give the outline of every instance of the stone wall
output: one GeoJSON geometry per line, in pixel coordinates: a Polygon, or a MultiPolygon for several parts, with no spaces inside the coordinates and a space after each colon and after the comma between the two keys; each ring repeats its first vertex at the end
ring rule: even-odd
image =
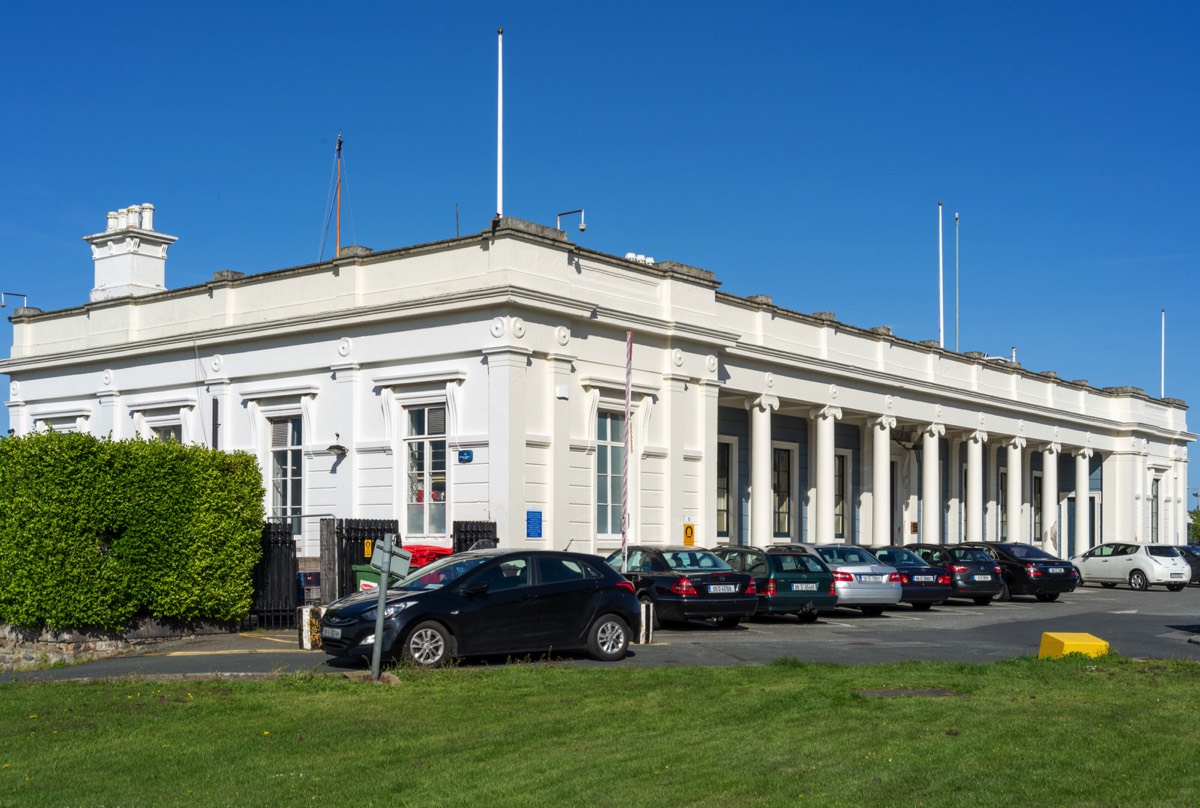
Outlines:
{"type": "Polygon", "coordinates": [[[236,631],[237,625],[232,623],[200,622],[181,623],[147,618],[131,622],[123,632],[32,629],[0,624],[0,671],[6,671],[45,667],[56,664],[70,664],[138,652],[152,646],[174,640],[185,640],[191,637],[236,631]]]}

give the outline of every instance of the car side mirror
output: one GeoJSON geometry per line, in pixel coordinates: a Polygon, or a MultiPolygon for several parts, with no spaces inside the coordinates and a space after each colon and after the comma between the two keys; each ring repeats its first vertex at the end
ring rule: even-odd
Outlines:
{"type": "Polygon", "coordinates": [[[487,594],[489,587],[488,583],[484,582],[481,582],[464,587],[460,590],[460,594],[470,598],[471,597],[487,594]]]}

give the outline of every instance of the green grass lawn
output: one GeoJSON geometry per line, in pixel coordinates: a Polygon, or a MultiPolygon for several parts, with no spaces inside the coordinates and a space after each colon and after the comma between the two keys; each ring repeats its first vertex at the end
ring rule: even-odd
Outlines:
{"type": "Polygon", "coordinates": [[[815,805],[820,806],[1194,806],[1199,804],[1200,667],[1193,663],[1071,657],[1060,660],[1023,659],[980,665],[921,663],[845,667],[784,661],[761,667],[632,669],[618,665],[590,669],[534,664],[424,672],[401,669],[386,686],[308,674],[269,681],[113,681],[98,683],[11,683],[0,686],[0,806],[290,805],[669,806],[815,805]],[[944,689],[952,694],[884,697],[863,692],[887,689],[944,689]]]}

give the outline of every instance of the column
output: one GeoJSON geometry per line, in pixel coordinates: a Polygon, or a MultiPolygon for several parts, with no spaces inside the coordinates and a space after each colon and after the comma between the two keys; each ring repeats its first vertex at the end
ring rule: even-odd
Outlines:
{"type": "MultiPolygon", "coordinates": [[[[713,380],[701,379],[698,383],[700,390],[699,410],[701,442],[703,449],[703,461],[701,465],[702,486],[700,500],[703,504],[702,522],[698,529],[697,542],[709,546],[717,545],[717,500],[719,431],[718,422],[718,398],[721,386],[713,380]]],[[[731,490],[729,494],[730,500],[730,538],[722,541],[734,541],[739,534],[739,529],[733,522],[738,509],[734,505],[739,496],[738,490],[731,490]]],[[[738,460],[736,456],[730,456],[730,463],[735,466],[738,460]]]]}
{"type": "Polygon", "coordinates": [[[1025,439],[1020,437],[1013,437],[1006,443],[1007,455],[1007,471],[1006,516],[1008,542],[1022,542],[1025,538],[1021,516],[1022,492],[1022,451],[1026,443],[1025,439]]]}
{"type": "Polygon", "coordinates": [[[688,493],[687,486],[694,485],[687,471],[685,455],[687,447],[695,444],[689,439],[695,427],[695,412],[689,406],[687,388],[688,376],[664,374],[660,398],[662,410],[666,416],[666,429],[668,442],[667,471],[664,494],[663,533],[668,543],[682,543],[684,539],[683,533],[684,515],[687,510],[688,493]]]}
{"type": "Polygon", "coordinates": [[[1051,443],[1043,448],[1041,501],[1042,523],[1042,534],[1041,539],[1044,550],[1058,556],[1058,459],[1061,448],[1059,444],[1051,443]]]}
{"type": "Polygon", "coordinates": [[[1087,447],[1076,450],[1075,455],[1075,543],[1074,554],[1078,555],[1090,549],[1089,469],[1089,461],[1092,455],[1092,449],[1087,447]]]}
{"type": "Polygon", "coordinates": [[[967,464],[966,519],[966,541],[978,542],[984,540],[983,529],[983,447],[988,437],[986,432],[976,431],[967,438],[967,464]]]}
{"type": "MultiPolygon", "coordinates": [[[[552,354],[546,356],[550,392],[550,429],[551,437],[550,460],[550,499],[547,505],[549,513],[546,520],[544,536],[550,540],[548,547],[555,549],[567,549],[571,541],[570,509],[571,495],[570,485],[571,473],[571,404],[573,355],[552,354]]],[[[587,544],[594,546],[594,536],[587,544]]]]}
{"type": "Polygon", "coordinates": [[[816,425],[816,508],[815,519],[816,531],[815,538],[817,542],[832,542],[834,537],[835,477],[834,473],[835,461],[835,423],[841,416],[840,408],[827,406],[819,410],[812,411],[811,416],[816,425]]]}
{"type": "Polygon", "coordinates": [[[998,457],[1000,446],[999,442],[988,445],[986,455],[987,459],[985,475],[985,523],[984,527],[985,541],[999,541],[999,520],[998,515],[999,481],[998,457]]]}
{"type": "Polygon", "coordinates": [[[891,528],[892,511],[890,469],[891,447],[890,431],[896,426],[896,419],[891,416],[881,416],[872,423],[873,441],[873,471],[872,475],[873,515],[873,533],[870,543],[879,544],[891,543],[894,537],[894,533],[891,528]]]}
{"type": "Polygon", "coordinates": [[[963,506],[961,448],[961,437],[956,434],[948,440],[949,494],[950,503],[947,513],[948,524],[946,534],[947,544],[954,544],[962,542],[963,506]]]}
{"type": "Polygon", "coordinates": [[[751,403],[750,435],[751,451],[750,509],[751,513],[750,528],[750,545],[762,547],[768,546],[772,540],[772,489],[771,412],[779,407],[778,398],[763,395],[751,403]]]}
{"type": "MultiPolygon", "coordinates": [[[[497,527],[498,544],[507,547],[519,546],[525,539],[524,503],[527,394],[527,373],[531,351],[512,346],[484,349],[488,371],[488,507],[497,527]]],[[[638,523],[636,516],[631,516],[633,523],[638,523]]]]}
{"type": "Polygon", "coordinates": [[[939,446],[939,439],[945,432],[944,425],[935,423],[928,426],[922,431],[922,448],[921,523],[921,536],[924,543],[941,543],[940,469],[939,446]]]}

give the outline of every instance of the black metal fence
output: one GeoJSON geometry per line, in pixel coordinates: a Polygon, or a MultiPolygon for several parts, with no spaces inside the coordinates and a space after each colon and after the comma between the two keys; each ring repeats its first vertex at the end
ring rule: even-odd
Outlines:
{"type": "Polygon", "coordinates": [[[290,520],[269,520],[264,526],[262,536],[263,554],[253,573],[254,597],[249,622],[260,628],[295,628],[297,604],[296,547],[290,520]]]}
{"type": "Polygon", "coordinates": [[[453,549],[456,553],[468,550],[478,543],[482,546],[496,546],[497,538],[497,532],[496,523],[492,521],[454,521],[453,526],[453,549]]]}
{"type": "Polygon", "coordinates": [[[337,560],[336,567],[337,597],[342,597],[357,590],[357,582],[353,566],[358,565],[369,565],[375,542],[381,541],[387,534],[399,535],[398,520],[376,519],[340,519],[335,521],[336,548],[337,560]]]}

